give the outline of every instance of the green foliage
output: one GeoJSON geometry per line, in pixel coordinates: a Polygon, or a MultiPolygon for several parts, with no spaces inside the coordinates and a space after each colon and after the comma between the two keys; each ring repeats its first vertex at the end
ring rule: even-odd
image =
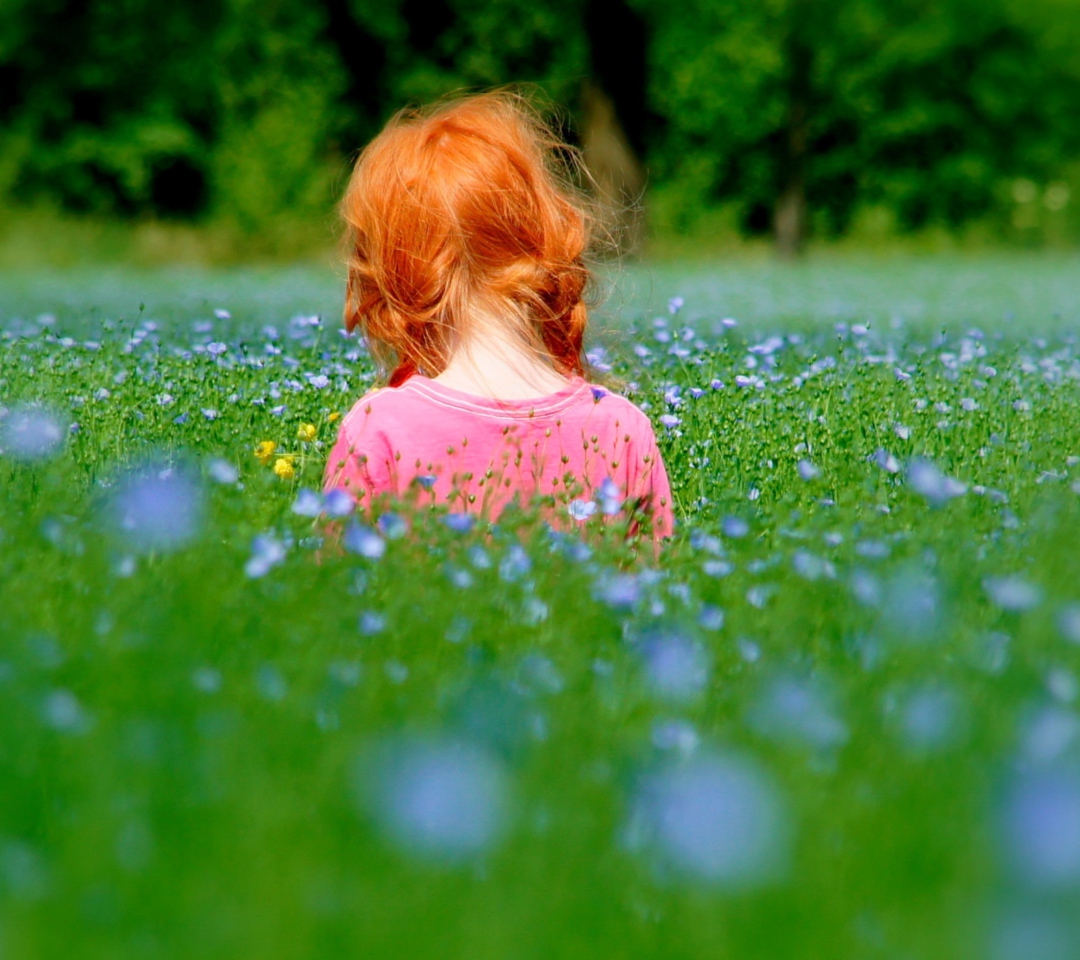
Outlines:
{"type": "MultiPolygon", "coordinates": [[[[1074,118],[1080,110],[1080,14],[1069,0],[700,0],[674,5],[656,0],[568,0],[536,5],[513,0],[416,2],[199,0],[163,8],[146,0],[5,0],[0,7],[0,200],[100,215],[212,222],[268,249],[300,247],[327,236],[332,206],[351,156],[391,113],[408,103],[427,102],[453,91],[524,81],[567,112],[560,119],[572,133],[584,82],[615,83],[597,64],[618,64],[628,17],[646,21],[645,75],[610,93],[649,169],[653,224],[678,233],[766,232],[785,190],[805,194],[812,230],[831,237],[872,222],[887,230],[960,229],[977,221],[1022,241],[1069,241],[1080,234],[1074,168],[1080,145],[1074,118]],[[1016,179],[1030,180],[1042,191],[1069,184],[1072,198],[1033,219],[1012,196],[1016,179]]],[[[625,51],[626,70],[633,71],[635,50],[625,51]]]]}
{"type": "Polygon", "coordinates": [[[954,228],[999,208],[1003,184],[1020,175],[1044,184],[1058,176],[1080,149],[1073,117],[1080,99],[1075,50],[1047,37],[1052,21],[1076,30],[1077,12],[1057,5],[911,0],[785,0],[756,4],[700,1],[676,6],[644,3],[654,30],[650,79],[653,108],[664,121],[654,149],[660,191],[674,192],[688,226],[698,212],[720,201],[738,204],[745,227],[763,230],[784,177],[784,147],[795,97],[806,106],[808,131],[805,190],[823,232],[844,232],[861,205],[880,205],[893,213],[900,228],[912,229],[938,223],[954,228]],[[806,59],[805,74],[792,76],[801,51],[806,59]]]}
{"type": "MultiPolygon", "coordinates": [[[[608,356],[656,423],[678,501],[681,533],[654,564],[592,529],[563,539],[528,524],[460,535],[421,510],[403,537],[377,535],[381,557],[341,548],[340,530],[292,512],[298,490],[317,486],[333,422],[371,380],[371,363],[335,330],[288,319],[298,300],[321,306],[321,290],[292,275],[202,276],[185,289],[174,275],[135,277],[119,292],[47,277],[59,320],[10,290],[0,336],[0,690],[0,895],[5,949],[18,957],[302,957],[803,957],[881,955],[1026,957],[1047,941],[1075,955],[1080,884],[1077,677],[1080,667],[1077,341],[1038,319],[1033,304],[1019,326],[981,322],[1013,304],[1001,296],[907,323],[893,275],[858,273],[876,322],[824,326],[771,300],[780,284],[728,273],[681,280],[688,306],[659,325],[638,300],[608,356]],[[132,526],[114,511],[134,464],[172,462],[206,498],[185,542],[140,553],[132,526]],[[75,425],[44,460],[19,460],[10,425],[25,401],[75,425]],[[410,843],[408,832],[472,830],[497,786],[507,813],[498,830],[443,858],[410,843]],[[380,786],[402,788],[378,758],[412,759],[425,743],[443,764],[414,770],[419,788],[396,821],[377,801],[380,786]],[[264,438],[298,454],[298,479],[284,483],[251,455],[264,438]],[[678,637],[696,651],[692,670],[665,674],[649,651],[678,637]],[[964,484],[940,495],[911,469],[921,457],[964,484]],[[749,326],[718,323],[742,288],[757,290],[749,326]],[[270,536],[285,549],[269,569],[251,571],[254,537],[270,536]],[[651,802],[666,781],[688,790],[657,824],[651,802]],[[464,779],[472,792],[448,816],[440,793],[464,779]],[[765,873],[746,868],[763,843],[782,852],[765,873]],[[731,821],[776,831],[731,834],[731,821]],[[316,426],[314,442],[297,440],[302,422],[316,426]],[[138,284],[160,298],[144,312],[138,284]],[[736,858],[726,878],[706,871],[736,858]]],[[[926,289],[955,290],[971,279],[937,264],[920,275],[926,289]]],[[[145,503],[169,513],[169,497],[145,503]]]]}

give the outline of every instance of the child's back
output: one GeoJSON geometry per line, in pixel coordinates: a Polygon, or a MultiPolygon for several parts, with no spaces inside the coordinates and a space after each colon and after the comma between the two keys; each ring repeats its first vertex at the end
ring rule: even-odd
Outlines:
{"type": "Polygon", "coordinates": [[[597,509],[613,512],[625,501],[626,516],[651,512],[655,536],[670,535],[672,526],[669,485],[647,418],[629,401],[576,378],[555,394],[532,400],[498,400],[464,393],[425,377],[413,376],[402,387],[381,389],[360,400],[345,419],[327,466],[327,486],[346,489],[363,502],[386,492],[399,497],[412,493],[459,511],[480,512],[493,518],[515,497],[525,506],[536,497],[553,497],[555,516],[565,523],[597,509]]]}
{"type": "Polygon", "coordinates": [[[580,519],[591,510],[613,511],[624,501],[632,519],[649,515],[655,537],[671,534],[672,516],[668,483],[648,419],[627,400],[590,385],[582,351],[588,313],[582,296],[591,277],[584,260],[590,233],[584,202],[557,170],[569,151],[518,99],[504,94],[485,94],[396,118],[359,156],[343,205],[351,245],[345,326],[361,330],[389,385],[361,399],[345,419],[327,465],[326,486],[347,489],[364,504],[383,494],[406,496],[415,493],[459,511],[481,512],[493,519],[515,497],[524,507],[538,495],[553,505],[558,517],[580,519]]]}

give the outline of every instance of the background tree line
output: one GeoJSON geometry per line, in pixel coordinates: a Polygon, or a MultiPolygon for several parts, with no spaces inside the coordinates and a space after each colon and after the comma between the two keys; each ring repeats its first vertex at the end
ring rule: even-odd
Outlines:
{"type": "Polygon", "coordinates": [[[463,88],[528,81],[565,109],[559,120],[582,148],[602,194],[615,205],[644,193],[650,220],[661,232],[694,234],[720,228],[775,236],[783,251],[796,252],[808,234],[840,235],[861,224],[892,232],[987,223],[1019,236],[1074,229],[1080,165],[1080,5],[1073,0],[682,0],[545,0],[200,0],[0,0],[0,199],[8,208],[39,205],[111,217],[225,222],[245,236],[269,235],[310,218],[325,218],[352,155],[397,107],[463,88]]]}

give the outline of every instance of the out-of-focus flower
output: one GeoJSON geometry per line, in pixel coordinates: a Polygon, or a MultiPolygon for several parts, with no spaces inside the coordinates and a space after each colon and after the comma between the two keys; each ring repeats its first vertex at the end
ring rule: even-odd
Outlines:
{"type": "Polygon", "coordinates": [[[900,464],[896,457],[891,453],[880,447],[873,455],[872,458],[879,468],[888,473],[893,474],[899,473],[901,468],[900,464]]]}
{"type": "Polygon", "coordinates": [[[736,539],[744,537],[749,533],[749,523],[743,518],[729,515],[724,517],[722,521],[721,528],[725,536],[736,539]]]}
{"type": "Polygon", "coordinates": [[[599,488],[599,505],[602,513],[609,516],[619,513],[623,504],[623,500],[619,486],[609,477],[605,477],[599,488]]]}
{"type": "Polygon", "coordinates": [[[349,515],[355,508],[355,500],[349,493],[339,487],[327,492],[323,499],[323,510],[329,517],[338,518],[349,515]]]}
{"type": "Polygon", "coordinates": [[[223,459],[219,458],[215,458],[209,462],[208,471],[211,477],[215,482],[226,485],[236,483],[239,477],[239,473],[234,465],[223,459]]]}
{"type": "Polygon", "coordinates": [[[963,495],[967,489],[965,484],[944,474],[932,462],[917,458],[909,465],[907,478],[912,489],[921,495],[933,505],[939,506],[953,498],[963,495]]]}
{"type": "Polygon", "coordinates": [[[531,569],[531,560],[521,545],[516,543],[509,546],[499,565],[499,574],[501,579],[507,582],[516,582],[528,574],[531,569]]]}
{"type": "Polygon", "coordinates": [[[77,698],[66,689],[57,689],[48,694],[42,706],[43,719],[49,726],[60,731],[78,734],[84,733],[91,727],[91,720],[77,698]]]}
{"type": "Polygon", "coordinates": [[[286,558],[286,546],[278,539],[269,535],[259,535],[254,538],[252,545],[252,554],[245,566],[245,572],[249,578],[258,578],[264,576],[275,566],[279,564],[286,558]]]}
{"type": "Polygon", "coordinates": [[[1045,890],[1060,889],[1076,889],[1080,884],[1080,778],[1073,769],[1051,769],[1023,775],[1014,784],[1006,797],[1002,818],[1002,846],[1019,879],[1031,886],[1045,890]]]}
{"type": "Polygon", "coordinates": [[[0,444],[7,455],[24,462],[29,462],[49,459],[59,451],[67,433],[66,425],[59,417],[42,407],[31,405],[24,405],[14,409],[3,423],[0,432],[0,444]]]}
{"type": "Polygon", "coordinates": [[[317,435],[317,430],[314,424],[308,423],[301,423],[298,429],[297,434],[298,439],[303,442],[311,442],[315,440],[317,435]]]}
{"type": "Polygon", "coordinates": [[[611,574],[605,573],[597,581],[594,587],[594,596],[599,600],[613,609],[623,611],[630,610],[639,602],[641,595],[641,587],[638,577],[632,574],[611,574]]]}
{"type": "Polygon", "coordinates": [[[201,528],[204,510],[203,490],[196,478],[183,468],[157,465],[145,468],[126,477],[115,489],[110,504],[111,526],[137,552],[168,552],[182,547],[197,536],[201,528]]]}
{"type": "Polygon", "coordinates": [[[1023,612],[1038,605],[1042,597],[1042,592],[1037,586],[1017,576],[1004,576],[1002,577],[988,577],[983,582],[984,588],[992,601],[1003,610],[1011,612],[1023,612]]]}
{"type": "Polygon", "coordinates": [[[955,690],[937,683],[930,683],[915,687],[887,701],[886,707],[892,713],[897,732],[906,748],[912,753],[925,755],[944,752],[957,746],[966,734],[967,718],[966,704],[955,690]]]}
{"type": "Polygon", "coordinates": [[[687,701],[695,699],[703,692],[708,683],[711,671],[710,659],[706,650],[702,645],[677,632],[655,634],[647,638],[640,648],[646,681],[651,691],[661,699],[672,701],[687,701]]]}
{"type": "Polygon", "coordinates": [[[372,636],[380,633],[386,628],[387,618],[383,612],[372,610],[368,610],[361,613],[359,620],[359,629],[362,634],[366,636],[372,636]]]}
{"type": "Polygon", "coordinates": [[[378,529],[383,536],[388,540],[395,540],[400,539],[408,533],[409,527],[408,521],[396,513],[388,512],[379,517],[377,524],[378,529]]]}
{"type": "Polygon", "coordinates": [[[472,530],[475,522],[474,516],[468,513],[462,512],[453,512],[445,515],[444,522],[447,527],[456,533],[464,534],[472,530]]]}
{"type": "Polygon", "coordinates": [[[296,499],[292,506],[292,512],[300,516],[311,518],[318,517],[323,509],[323,498],[317,493],[309,489],[302,489],[298,494],[296,499]]]}
{"type": "Polygon", "coordinates": [[[277,447],[276,441],[268,440],[264,440],[255,446],[254,454],[261,464],[265,466],[269,464],[277,447]]]}
{"type": "Polygon", "coordinates": [[[696,750],[700,741],[699,735],[693,724],[685,720],[675,719],[674,720],[658,721],[653,724],[651,735],[653,746],[662,751],[673,751],[684,757],[692,755],[696,750]]]}
{"type": "Polygon", "coordinates": [[[334,411],[329,414],[327,418],[327,423],[334,423],[341,417],[341,413],[338,411],[334,411]]]}
{"type": "Polygon", "coordinates": [[[283,480],[288,481],[294,479],[295,475],[295,469],[293,463],[293,459],[290,455],[277,458],[273,468],[275,474],[283,480]]]}
{"type": "Polygon", "coordinates": [[[937,579],[929,573],[916,567],[910,566],[897,571],[885,589],[882,616],[883,626],[890,632],[913,643],[921,643],[938,636],[944,617],[944,602],[937,579]]]}
{"type": "Polygon", "coordinates": [[[1069,604],[1060,611],[1057,620],[1059,630],[1066,640],[1075,644],[1080,644],[1080,604],[1069,604]]]}
{"type": "Polygon", "coordinates": [[[643,779],[636,793],[624,837],[631,848],[656,857],[661,865],[688,879],[728,889],[748,889],[764,886],[781,879],[788,869],[793,832],[785,800],[773,778],[752,758],[736,754],[707,752],[684,762],[671,761],[643,779]]]}
{"type": "Polygon", "coordinates": [[[849,731],[840,715],[836,699],[827,684],[816,678],[801,678],[789,675],[782,675],[774,678],[765,688],[747,715],[750,726],[762,737],[787,745],[828,751],[842,747],[848,741],[849,731]]]}
{"type": "Polygon", "coordinates": [[[351,551],[368,559],[376,560],[382,557],[386,549],[386,541],[378,532],[371,528],[354,520],[346,530],[343,541],[346,548],[351,551]]]}
{"type": "Polygon", "coordinates": [[[439,738],[384,741],[357,770],[357,784],[363,805],[368,809],[388,841],[404,853],[428,861],[458,863],[484,855],[501,840],[510,822],[510,780],[501,762],[483,747],[466,741],[439,738]]]}

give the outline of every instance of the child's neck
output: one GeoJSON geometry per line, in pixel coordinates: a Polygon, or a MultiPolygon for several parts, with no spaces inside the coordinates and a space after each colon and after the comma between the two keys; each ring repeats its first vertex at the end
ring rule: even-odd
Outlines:
{"type": "Polygon", "coordinates": [[[500,400],[522,400],[552,394],[564,388],[568,380],[524,344],[506,337],[486,336],[460,345],[455,351],[443,372],[433,378],[435,382],[465,393],[500,400]]]}

